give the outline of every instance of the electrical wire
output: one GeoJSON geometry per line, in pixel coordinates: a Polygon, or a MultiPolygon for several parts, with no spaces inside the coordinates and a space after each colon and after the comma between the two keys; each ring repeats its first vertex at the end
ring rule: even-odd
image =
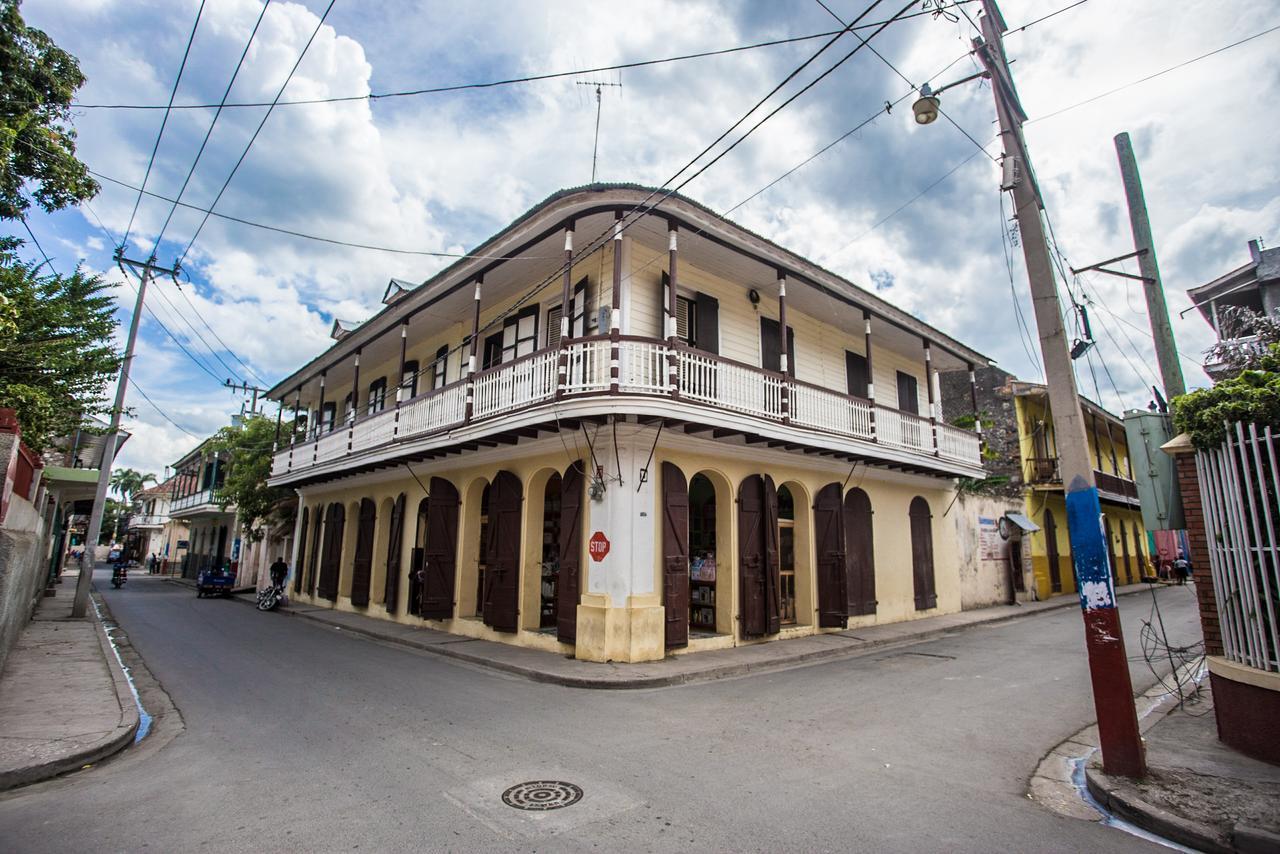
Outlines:
{"type": "Polygon", "coordinates": [[[230,377],[240,383],[244,383],[244,378],[239,375],[238,371],[229,364],[199,331],[180,309],[172,303],[162,289],[158,287],[153,291],[165,304],[173,316],[178,317],[191,332],[195,339],[201,343],[204,347],[222,367],[230,373],[230,377]]]}
{"type": "Polygon", "coordinates": [[[178,258],[176,264],[180,265],[192,247],[219,201],[247,156],[261,131],[274,110],[275,106],[299,67],[316,36],[324,24],[336,1],[330,0],[324,12],[278,91],[222,186],[192,237],[178,258]]]}
{"type": "Polygon", "coordinates": [[[30,237],[49,269],[54,275],[58,275],[51,260],[39,242],[29,225],[25,217],[21,217],[20,221],[30,237]]]}
{"type": "Polygon", "coordinates": [[[1042,22],[1050,19],[1058,15],[1084,4],[1088,0],[1078,0],[1076,2],[1022,25],[1005,33],[1005,37],[1019,33],[1042,22]]]}
{"type": "MultiPolygon", "coordinates": [[[[205,362],[198,358],[187,348],[158,316],[150,305],[144,302],[142,307],[164,331],[169,337],[188,357],[194,363],[215,381],[221,387],[223,381],[205,362]]],[[[125,279],[126,284],[136,293],[138,288],[129,280],[125,279]]]]}
{"type": "Polygon", "coordinates": [[[225,106],[236,79],[241,69],[261,23],[272,0],[265,1],[231,76],[218,107],[174,202],[155,240],[155,245],[159,245],[170,223],[180,201],[197,167],[225,106]]]}
{"type": "MultiPolygon", "coordinates": [[[[838,30],[785,38],[664,58],[629,62],[566,71],[514,77],[490,81],[356,95],[279,101],[275,106],[291,106],[365,101],[374,102],[388,99],[483,89],[646,67],[729,54],[808,41],[841,34],[844,30],[838,30]]],[[[77,103],[70,105],[77,109],[152,110],[163,109],[163,105],[126,103],[77,103]]],[[[219,105],[211,103],[172,105],[173,110],[213,109],[219,105]]],[[[271,106],[271,102],[236,102],[224,104],[225,108],[241,108],[271,106]]],[[[900,21],[934,13],[932,9],[901,16],[900,21]]],[[[886,22],[881,21],[858,25],[854,30],[871,29],[886,22]]],[[[958,0],[942,8],[958,7],[978,0],[958,0]]]]}
{"type": "Polygon", "coordinates": [[[178,73],[175,79],[156,139],[151,153],[138,196],[135,201],[131,215],[119,248],[122,250],[127,241],[142,198],[142,192],[145,188],[153,167],[163,134],[173,107],[173,103],[189,56],[192,43],[202,16],[205,0],[201,0],[200,5],[185,48],[178,73]]]}
{"type": "MultiPolygon", "coordinates": [[[[195,315],[218,342],[240,365],[244,367],[245,371],[257,381],[269,386],[270,384],[248,364],[222,339],[187,295],[180,285],[175,288],[192,309],[195,315]]],[[[193,290],[196,285],[192,284],[193,290]]]]}
{"type": "Polygon", "coordinates": [[[167,421],[173,426],[190,437],[199,440],[203,438],[192,432],[178,423],[171,417],[157,404],[153,400],[130,374],[126,374],[130,383],[130,387],[136,390],[151,407],[167,421]]]}

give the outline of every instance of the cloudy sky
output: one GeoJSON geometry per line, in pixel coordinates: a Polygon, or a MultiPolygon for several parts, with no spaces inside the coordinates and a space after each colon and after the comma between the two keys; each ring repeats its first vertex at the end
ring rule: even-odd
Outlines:
{"type": "MultiPolygon", "coordinates": [[[[215,208],[221,213],[336,239],[425,251],[464,252],[553,191],[589,181],[595,106],[587,81],[603,77],[624,85],[604,92],[599,179],[659,185],[824,43],[813,40],[606,74],[385,100],[277,107],[215,208]]],[[[1006,38],[1026,112],[1029,143],[1061,251],[1077,267],[1133,249],[1112,138],[1123,130],[1132,135],[1143,175],[1160,262],[1189,385],[1207,382],[1193,364],[1211,337],[1184,292],[1248,260],[1247,239],[1280,240],[1280,113],[1280,31],[1141,82],[1145,78],[1277,26],[1268,0],[1089,0],[1006,38]]],[[[991,90],[972,82],[944,93],[943,107],[968,136],[945,122],[916,128],[906,100],[731,214],[732,218],[871,289],[987,354],[1022,378],[1040,377],[1037,353],[1020,333],[1017,307],[1031,321],[1025,274],[1001,203],[991,90]]],[[[390,276],[422,281],[446,262],[429,257],[339,248],[213,218],[184,257],[190,283],[158,285],[144,315],[121,463],[157,473],[238,411],[243,400],[220,386],[229,374],[267,386],[324,348],[333,316],[360,320],[374,311],[390,276]]],[[[815,0],[639,2],[336,2],[288,86],[284,100],[407,90],[613,65],[825,32],[840,26],[815,0]]],[[[927,79],[937,86],[974,72],[970,21],[953,15],[899,21],[873,41],[883,59],[862,50],[682,191],[719,211],[727,211],[927,79]]],[[[79,58],[88,79],[77,100],[87,104],[165,104],[200,4],[195,0],[27,0],[22,14],[79,58]]],[[[1095,378],[1081,362],[1081,388],[1113,409],[1145,405],[1156,376],[1142,293],[1126,280],[1094,275],[1071,284],[1094,302],[1095,378]]],[[[138,193],[104,179],[102,194],[85,209],[32,215],[30,226],[59,271],[81,263],[117,282],[124,325],[135,296],[110,258],[128,226],[138,193]]],[[[218,103],[262,9],[260,0],[206,0],[175,103],[218,103]]],[[[232,91],[232,101],[271,101],[329,4],[276,1],[265,12],[232,91]]],[[[77,109],[80,157],[98,173],[138,187],[156,141],[163,110],[77,109]]],[[[199,207],[209,206],[267,110],[263,106],[224,110],[182,198],[199,207]]],[[[172,112],[147,187],[170,199],[178,193],[214,116],[212,108],[172,112]]],[[[130,255],[150,253],[172,205],[150,197],[141,200],[127,240],[130,255]]],[[[157,252],[162,264],[181,256],[203,215],[180,207],[164,230],[157,252]]],[[[1012,29],[1072,5],[1074,0],[1005,0],[1003,12],[1012,29]]],[[[847,35],[784,91],[784,98],[854,47],[847,35]]],[[[827,5],[848,21],[872,0],[832,0],[827,5]]],[[[904,5],[885,0],[865,20],[883,21],[904,5]]]]}

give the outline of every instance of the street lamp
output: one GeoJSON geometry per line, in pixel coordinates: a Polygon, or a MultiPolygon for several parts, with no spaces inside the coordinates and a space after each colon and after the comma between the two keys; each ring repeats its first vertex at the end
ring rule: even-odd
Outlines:
{"type": "Polygon", "coordinates": [[[920,90],[920,97],[914,103],[912,107],[916,123],[922,125],[929,125],[938,118],[940,99],[934,95],[929,83],[925,83],[920,90]]]}

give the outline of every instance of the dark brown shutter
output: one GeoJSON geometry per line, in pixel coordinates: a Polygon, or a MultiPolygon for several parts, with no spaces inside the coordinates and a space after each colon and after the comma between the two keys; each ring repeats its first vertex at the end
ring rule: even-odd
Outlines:
{"type": "Polygon", "coordinates": [[[781,364],[780,356],[781,352],[778,331],[778,322],[768,318],[761,318],[760,323],[761,349],[761,367],[766,370],[779,371],[781,364]]]}
{"type": "Polygon", "coordinates": [[[896,375],[898,398],[898,409],[904,412],[919,415],[919,404],[918,385],[916,377],[899,370],[896,375]]]}
{"type": "Polygon", "coordinates": [[[917,497],[912,500],[909,511],[912,549],[913,582],[916,610],[934,609],[937,605],[934,574],[931,515],[927,502],[921,497],[917,497]]]}
{"type": "Polygon", "coordinates": [[[846,551],[846,573],[848,592],[848,615],[853,616],[876,614],[876,596],[871,504],[867,493],[859,488],[853,488],[844,499],[844,520],[846,551]]]}
{"type": "Polygon", "coordinates": [[[1046,555],[1051,588],[1051,592],[1062,592],[1062,586],[1059,549],[1056,528],[1056,520],[1051,511],[1046,508],[1043,513],[1043,527],[1046,546],[1046,555]]]}
{"type": "Polygon", "coordinates": [[[773,479],[768,475],[764,475],[764,515],[763,526],[765,549],[765,581],[766,629],[767,633],[776,633],[780,630],[781,604],[780,550],[779,535],[779,515],[777,491],[773,479]]]}
{"type": "Polygon", "coordinates": [[[869,379],[867,367],[867,360],[865,356],[851,351],[846,351],[847,394],[862,398],[867,398],[869,379]]]}
{"type": "Polygon", "coordinates": [[[1131,568],[1129,546],[1127,537],[1128,535],[1125,523],[1123,520],[1119,522],[1119,528],[1120,532],[1119,537],[1123,558],[1122,564],[1124,568],[1125,583],[1133,583],[1132,570],[1131,568]]]}
{"type": "Polygon", "coordinates": [[[361,501],[359,514],[356,546],[353,564],[351,598],[352,606],[365,607],[369,604],[373,554],[373,543],[376,525],[376,503],[368,497],[361,501]]]}
{"type": "Polygon", "coordinates": [[[718,299],[703,293],[697,293],[695,301],[696,305],[695,320],[695,338],[698,349],[718,355],[719,332],[718,315],[718,299]]]}
{"type": "Polygon", "coordinates": [[[740,594],[741,604],[741,633],[747,637],[763,635],[767,629],[765,596],[764,487],[763,481],[757,474],[745,478],[739,489],[738,510],[740,594]]]}
{"type": "Polygon", "coordinates": [[[1135,522],[1132,531],[1134,554],[1137,567],[1137,580],[1141,581],[1143,577],[1147,574],[1143,553],[1140,541],[1140,526],[1135,522]]]}
{"type": "Polygon", "coordinates": [[[299,539],[298,556],[295,566],[294,579],[294,593],[300,593],[302,589],[304,567],[306,566],[308,523],[308,508],[303,507],[301,511],[301,522],[299,539]]]}
{"type": "Polygon", "coordinates": [[[318,569],[321,564],[323,517],[323,505],[317,505],[314,517],[310,560],[307,570],[306,590],[312,595],[316,595],[318,579],[318,569]]]}
{"type": "Polygon", "coordinates": [[[1104,516],[1104,530],[1108,560],[1110,564],[1111,574],[1114,586],[1119,584],[1113,536],[1113,532],[1110,519],[1104,516]]]}
{"type": "Polygon", "coordinates": [[[425,619],[451,619],[454,611],[454,585],[457,562],[459,500],[457,491],[451,481],[434,476],[430,483],[430,497],[424,501],[427,505],[427,526],[425,547],[420,552],[415,549],[414,559],[421,564],[413,570],[421,570],[422,582],[420,588],[420,616],[425,619]]]}
{"type": "Polygon", "coordinates": [[[814,523],[817,563],[819,626],[825,628],[846,628],[848,599],[846,573],[846,541],[843,519],[843,503],[841,499],[841,483],[830,483],[817,493],[814,505],[814,523]]]}
{"type": "Polygon", "coordinates": [[[406,496],[401,492],[393,506],[390,521],[386,560],[385,586],[383,602],[388,614],[395,614],[398,606],[398,591],[401,572],[401,561],[403,542],[404,520],[406,505],[406,496]]]}
{"type": "Polygon", "coordinates": [[[519,573],[521,552],[521,523],[522,483],[513,473],[503,470],[496,475],[490,489],[488,541],[486,545],[486,565],[484,599],[482,614],[484,622],[499,631],[514,632],[518,630],[519,573]]]}
{"type": "Polygon", "coordinates": [[[332,600],[336,599],[343,538],[343,529],[345,525],[345,512],[343,504],[335,502],[330,504],[326,515],[324,537],[324,552],[321,563],[317,588],[317,595],[322,598],[332,600]]]}
{"type": "Polygon", "coordinates": [[[662,467],[662,507],[663,601],[665,616],[665,647],[670,648],[687,646],[689,638],[689,511],[688,490],[685,476],[677,466],[665,461],[662,467]]]}
{"type": "Polygon", "coordinates": [[[557,638],[566,643],[576,643],[576,614],[581,591],[582,511],[585,482],[582,461],[576,461],[565,471],[561,481],[561,513],[559,527],[557,593],[557,638]]]}

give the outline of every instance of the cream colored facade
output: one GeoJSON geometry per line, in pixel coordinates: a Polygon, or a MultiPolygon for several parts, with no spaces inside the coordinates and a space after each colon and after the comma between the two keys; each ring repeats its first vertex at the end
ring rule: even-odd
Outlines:
{"type": "Polygon", "coordinates": [[[646,200],[645,190],[595,186],[559,194],[418,289],[397,288],[389,305],[364,324],[335,326],[336,345],[267,393],[305,415],[306,431],[280,437],[271,482],[300,496],[289,593],[295,600],[601,661],[634,661],[810,634],[847,606],[833,591],[848,579],[831,568],[844,546],[875,557],[857,565],[864,604],[835,617],[853,627],[960,610],[962,602],[959,547],[941,517],[953,497],[955,477],[982,475],[977,436],[940,422],[937,372],[987,363],[984,358],[880,299],[679,197],[625,231],[616,217],[646,200]],[[571,645],[547,621],[548,545],[556,490],[575,463],[585,472],[571,645]],[[418,505],[435,488],[457,497],[457,523],[444,534],[451,564],[448,616],[423,620],[411,595],[426,561],[418,505]],[[495,550],[512,547],[518,536],[516,630],[500,632],[485,614],[493,595],[478,582],[495,550]],[[500,474],[520,487],[519,525],[482,544],[485,494],[500,474]],[[740,491],[748,487],[774,497],[776,552],[756,554],[755,530],[745,535],[740,491]],[[829,523],[831,499],[869,501],[870,551],[864,527],[819,528],[815,504],[823,487],[829,523]],[[763,590],[778,631],[748,631],[744,583],[756,588],[759,560],[771,565],[763,590]],[[674,536],[665,464],[675,465],[701,515],[674,536]],[[671,544],[697,527],[702,552],[713,528],[714,561],[671,544]],[[682,600],[672,576],[673,554],[686,564],[674,573],[703,574],[682,600]],[[671,643],[673,607],[690,619],[687,642],[671,643]],[[784,302],[795,358],[786,358],[778,325],[784,302]],[[392,542],[394,507],[404,497],[401,539],[392,542]],[[670,316],[667,277],[674,278],[679,320],[670,316]],[[610,544],[606,555],[594,554],[589,544],[597,533],[610,544]],[[574,320],[556,322],[567,291],[574,320]],[[387,602],[388,567],[398,567],[387,602]],[[565,277],[566,247],[575,255],[565,277]]]}

